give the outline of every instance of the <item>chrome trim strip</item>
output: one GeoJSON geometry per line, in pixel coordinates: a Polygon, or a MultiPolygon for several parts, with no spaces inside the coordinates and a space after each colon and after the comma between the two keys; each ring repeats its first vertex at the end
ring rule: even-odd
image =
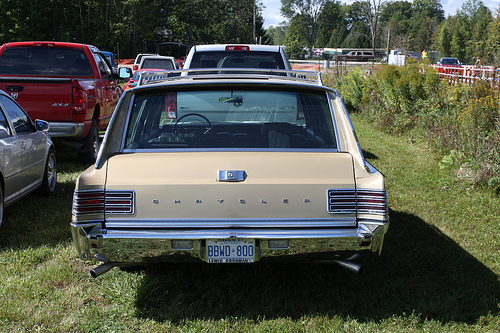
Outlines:
{"type": "MultiPolygon", "coordinates": [[[[334,110],[331,95],[332,95],[331,92],[328,92],[327,95],[328,102],[329,104],[332,121],[334,129],[336,143],[337,149],[336,147],[336,151],[340,151],[339,146],[340,148],[340,141],[339,132],[337,126],[336,119],[334,114],[334,110]]],[[[337,94],[334,96],[338,96],[338,92],[337,94]]]]}
{"type": "Polygon", "coordinates": [[[81,223],[77,222],[74,221],[70,222],[70,226],[73,227],[79,227],[83,228],[94,227],[102,227],[102,225],[104,221],[102,220],[87,220],[81,223]]]}
{"type": "Polygon", "coordinates": [[[108,218],[105,223],[108,228],[176,228],[182,229],[193,228],[250,228],[254,229],[261,228],[288,228],[293,227],[297,228],[326,227],[356,227],[356,216],[351,217],[327,218],[295,218],[285,219],[281,218],[269,219],[253,219],[249,218],[233,219],[140,219],[132,219],[129,221],[123,219],[113,218],[108,218]]]}
{"type": "Polygon", "coordinates": [[[129,231],[108,229],[100,236],[104,239],[114,239],[119,238],[134,239],[138,238],[143,239],[199,239],[197,240],[220,238],[220,239],[233,238],[266,239],[297,239],[320,238],[358,238],[358,229],[352,228],[350,229],[213,229],[177,230],[161,231],[155,230],[129,231]]]}
{"type": "Polygon", "coordinates": [[[328,148],[322,149],[312,148],[314,149],[302,148],[169,148],[147,149],[128,149],[122,149],[122,153],[149,153],[172,152],[243,152],[301,152],[324,153],[335,153],[340,152],[336,149],[328,148]]]}

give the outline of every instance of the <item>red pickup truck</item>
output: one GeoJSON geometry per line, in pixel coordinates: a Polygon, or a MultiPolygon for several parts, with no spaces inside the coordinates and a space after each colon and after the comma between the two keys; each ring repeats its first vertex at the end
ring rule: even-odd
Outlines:
{"type": "Polygon", "coordinates": [[[119,78],[99,49],[91,45],[59,42],[16,42],[3,44],[0,49],[0,89],[6,92],[24,108],[32,119],[42,119],[49,122],[49,133],[57,142],[71,145],[77,149],[78,158],[85,163],[94,163],[99,149],[99,132],[106,129],[116,105],[123,91],[118,82],[119,78]]]}

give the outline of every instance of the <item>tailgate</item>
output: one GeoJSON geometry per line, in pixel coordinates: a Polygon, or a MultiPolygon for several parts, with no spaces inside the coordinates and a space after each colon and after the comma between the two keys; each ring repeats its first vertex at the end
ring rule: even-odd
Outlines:
{"type": "Polygon", "coordinates": [[[72,121],[72,82],[71,78],[43,78],[31,77],[2,77],[0,80],[0,89],[3,90],[13,97],[24,109],[33,120],[38,119],[49,121],[72,121]]]}
{"type": "Polygon", "coordinates": [[[139,153],[118,155],[109,158],[106,185],[106,191],[115,190],[133,190],[135,194],[134,215],[108,215],[106,219],[135,220],[149,221],[166,220],[189,220],[246,219],[267,220],[292,219],[330,219],[335,216],[327,211],[327,190],[334,188],[355,188],[352,156],[346,153],[298,152],[185,152],[181,153],[139,153]],[[230,172],[235,172],[239,179],[232,181],[230,172]]]}

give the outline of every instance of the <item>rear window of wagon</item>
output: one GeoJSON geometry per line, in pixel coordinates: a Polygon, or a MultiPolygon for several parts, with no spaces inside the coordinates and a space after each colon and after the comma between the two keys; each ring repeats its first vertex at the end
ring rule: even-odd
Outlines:
{"type": "Polygon", "coordinates": [[[138,92],[135,97],[129,120],[124,148],[133,150],[140,149],[272,149],[337,149],[337,142],[327,92],[315,92],[272,90],[268,88],[252,90],[244,89],[192,90],[173,92],[138,92]]]}

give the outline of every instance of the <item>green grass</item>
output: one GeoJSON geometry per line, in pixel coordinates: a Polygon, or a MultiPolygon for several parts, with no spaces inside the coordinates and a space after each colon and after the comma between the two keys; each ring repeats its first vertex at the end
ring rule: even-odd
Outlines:
{"type": "Polygon", "coordinates": [[[0,230],[0,331],[11,332],[130,332],[141,331],[164,332],[404,332],[500,332],[500,242],[497,238],[500,225],[499,198],[486,189],[470,188],[469,184],[456,178],[454,168],[441,169],[438,165],[441,158],[423,145],[382,133],[355,115],[353,119],[366,158],[386,175],[391,212],[391,224],[380,260],[369,265],[364,275],[355,275],[334,265],[292,264],[269,264],[259,263],[250,265],[166,264],[129,272],[114,269],[95,280],[87,273],[92,266],[78,260],[72,244],[69,227],[72,193],[77,175],[85,168],[74,161],[76,157],[60,148],[58,185],[55,195],[49,198],[33,195],[7,208],[5,221],[0,230]]]}

